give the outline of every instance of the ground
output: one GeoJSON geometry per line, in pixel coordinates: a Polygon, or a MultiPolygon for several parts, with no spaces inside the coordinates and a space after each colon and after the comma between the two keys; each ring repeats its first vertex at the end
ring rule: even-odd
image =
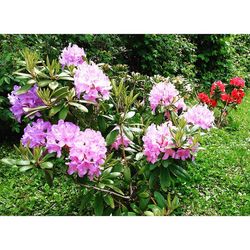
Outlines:
{"type": "MultiPolygon", "coordinates": [[[[189,172],[191,176],[190,181],[178,184],[175,190],[175,194],[180,198],[180,206],[174,213],[174,215],[250,215],[250,106],[250,93],[249,91],[243,103],[238,110],[231,113],[229,125],[222,129],[214,129],[203,138],[203,146],[206,149],[198,154],[195,164],[189,166],[189,172]]],[[[79,191],[66,176],[61,178],[55,178],[54,187],[51,189],[44,181],[43,176],[33,172],[21,173],[16,168],[5,166],[0,163],[0,215],[77,215],[79,204],[79,191]]],[[[0,158],[6,157],[10,157],[15,154],[12,146],[4,144],[0,146],[0,158]]]]}

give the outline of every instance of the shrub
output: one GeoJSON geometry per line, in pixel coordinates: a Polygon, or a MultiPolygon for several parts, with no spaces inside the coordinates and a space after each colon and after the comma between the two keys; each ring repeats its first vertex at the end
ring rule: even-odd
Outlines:
{"type": "MultiPolygon", "coordinates": [[[[15,88],[10,97],[13,115],[20,121],[26,120],[29,124],[25,128],[19,147],[15,147],[22,159],[1,159],[4,164],[19,166],[22,172],[38,170],[43,173],[48,184],[52,187],[56,172],[59,179],[60,173],[67,174],[72,180],[72,185],[80,186],[84,193],[81,203],[84,214],[107,215],[168,215],[178,207],[178,197],[171,198],[169,192],[177,180],[188,178],[187,163],[193,160],[200,149],[199,141],[201,132],[213,126],[213,113],[205,106],[199,105],[192,107],[187,107],[180,93],[168,79],[158,83],[154,83],[149,94],[150,109],[138,96],[147,96],[137,92],[137,88],[125,83],[130,77],[124,74],[125,68],[120,66],[123,70],[118,76],[109,78],[97,64],[88,60],[83,49],[74,45],[65,48],[60,58],[61,66],[58,60],[41,60],[37,53],[27,49],[23,51],[24,60],[19,63],[24,67],[15,72],[20,85],[15,88]],[[138,110],[135,105],[141,106],[138,110]]],[[[133,75],[135,83],[137,75],[133,75]]]]}

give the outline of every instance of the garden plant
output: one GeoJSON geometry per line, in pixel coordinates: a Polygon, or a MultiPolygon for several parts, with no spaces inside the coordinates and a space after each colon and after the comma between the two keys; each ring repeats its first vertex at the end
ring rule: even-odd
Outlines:
{"type": "Polygon", "coordinates": [[[180,206],[178,196],[172,195],[177,183],[189,179],[189,165],[194,163],[201,150],[206,150],[201,146],[202,137],[215,127],[219,128],[226,124],[226,117],[231,109],[236,109],[244,97],[245,81],[239,77],[232,77],[228,85],[216,80],[212,85],[208,96],[204,91],[197,94],[198,101],[193,101],[194,84],[190,84],[185,78],[177,76],[164,77],[157,75],[150,77],[137,73],[129,73],[125,65],[118,64],[114,66],[104,63],[95,64],[83,49],[75,44],[70,44],[62,50],[59,59],[42,58],[34,51],[27,49],[22,50],[23,61],[18,62],[18,70],[14,72],[15,79],[18,83],[7,97],[11,105],[10,109],[17,122],[25,125],[20,144],[15,147],[20,159],[4,158],[0,161],[5,164],[18,167],[21,172],[31,171],[34,176],[42,172],[45,180],[53,190],[53,181],[67,175],[71,184],[76,186],[79,193],[81,215],[170,215],[180,206]]]}

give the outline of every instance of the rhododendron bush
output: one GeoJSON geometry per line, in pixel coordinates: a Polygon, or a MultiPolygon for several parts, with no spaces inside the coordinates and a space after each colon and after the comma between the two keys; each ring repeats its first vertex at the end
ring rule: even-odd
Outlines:
{"type": "Polygon", "coordinates": [[[241,104],[242,101],[245,95],[244,90],[245,85],[245,81],[241,78],[239,77],[235,77],[231,79],[230,78],[229,84],[225,84],[220,81],[218,81],[214,82],[211,86],[209,95],[205,94],[207,93],[202,92],[198,94],[198,98],[201,103],[207,104],[210,108],[211,109],[218,109],[219,111],[219,115],[216,120],[217,120],[217,126],[219,127],[226,123],[226,119],[228,114],[232,109],[236,109],[239,104],[241,104]]]}
{"type": "Polygon", "coordinates": [[[200,139],[203,134],[214,126],[214,115],[210,108],[217,105],[218,92],[222,101],[228,104],[240,102],[243,96],[244,82],[237,78],[231,80],[232,91],[229,97],[225,91],[225,86],[220,82],[213,84],[209,98],[205,93],[198,94],[202,104],[190,106],[187,99],[180,92],[170,78],[156,77],[158,81],[151,81],[150,92],[141,91],[137,83],[141,80],[139,75],[116,74],[109,66],[88,61],[87,56],[83,48],[70,44],[62,52],[58,59],[52,61],[48,58],[44,61],[38,57],[35,53],[28,50],[23,51],[24,61],[20,62],[21,68],[15,74],[21,83],[19,87],[17,84],[9,95],[10,109],[17,121],[27,123],[22,136],[19,147],[15,146],[20,155],[20,159],[2,159],[5,164],[20,166],[20,171],[25,171],[37,169],[43,172],[48,183],[53,189],[53,178],[60,178],[60,174],[64,174],[72,179],[72,185],[79,185],[81,194],[81,205],[78,213],[101,215],[168,215],[177,208],[179,202],[177,197],[171,197],[170,193],[177,181],[189,178],[188,169],[188,164],[192,163],[201,149],[200,139]],[[137,79],[131,84],[131,78],[137,79]]]}

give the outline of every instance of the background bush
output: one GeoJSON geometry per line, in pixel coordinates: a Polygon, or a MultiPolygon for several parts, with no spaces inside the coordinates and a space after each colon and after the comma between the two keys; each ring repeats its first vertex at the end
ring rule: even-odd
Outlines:
{"type": "MultiPolygon", "coordinates": [[[[165,77],[181,75],[190,82],[198,84],[200,90],[207,87],[214,81],[219,79],[225,81],[234,76],[244,77],[248,86],[250,77],[250,35],[157,35],[107,35],[94,35],[90,34],[86,35],[55,35],[0,35],[0,140],[11,137],[15,138],[20,129],[19,124],[14,120],[9,108],[9,104],[7,96],[17,82],[12,74],[17,68],[17,62],[21,57],[20,51],[24,48],[27,47],[38,52],[43,59],[47,55],[51,58],[58,58],[62,49],[70,43],[75,43],[84,48],[90,60],[105,63],[112,65],[120,64],[124,64],[128,65],[128,71],[133,71],[138,72],[144,75],[151,76],[158,74],[165,77]]],[[[144,86],[138,86],[143,89],[144,86]]]]}

